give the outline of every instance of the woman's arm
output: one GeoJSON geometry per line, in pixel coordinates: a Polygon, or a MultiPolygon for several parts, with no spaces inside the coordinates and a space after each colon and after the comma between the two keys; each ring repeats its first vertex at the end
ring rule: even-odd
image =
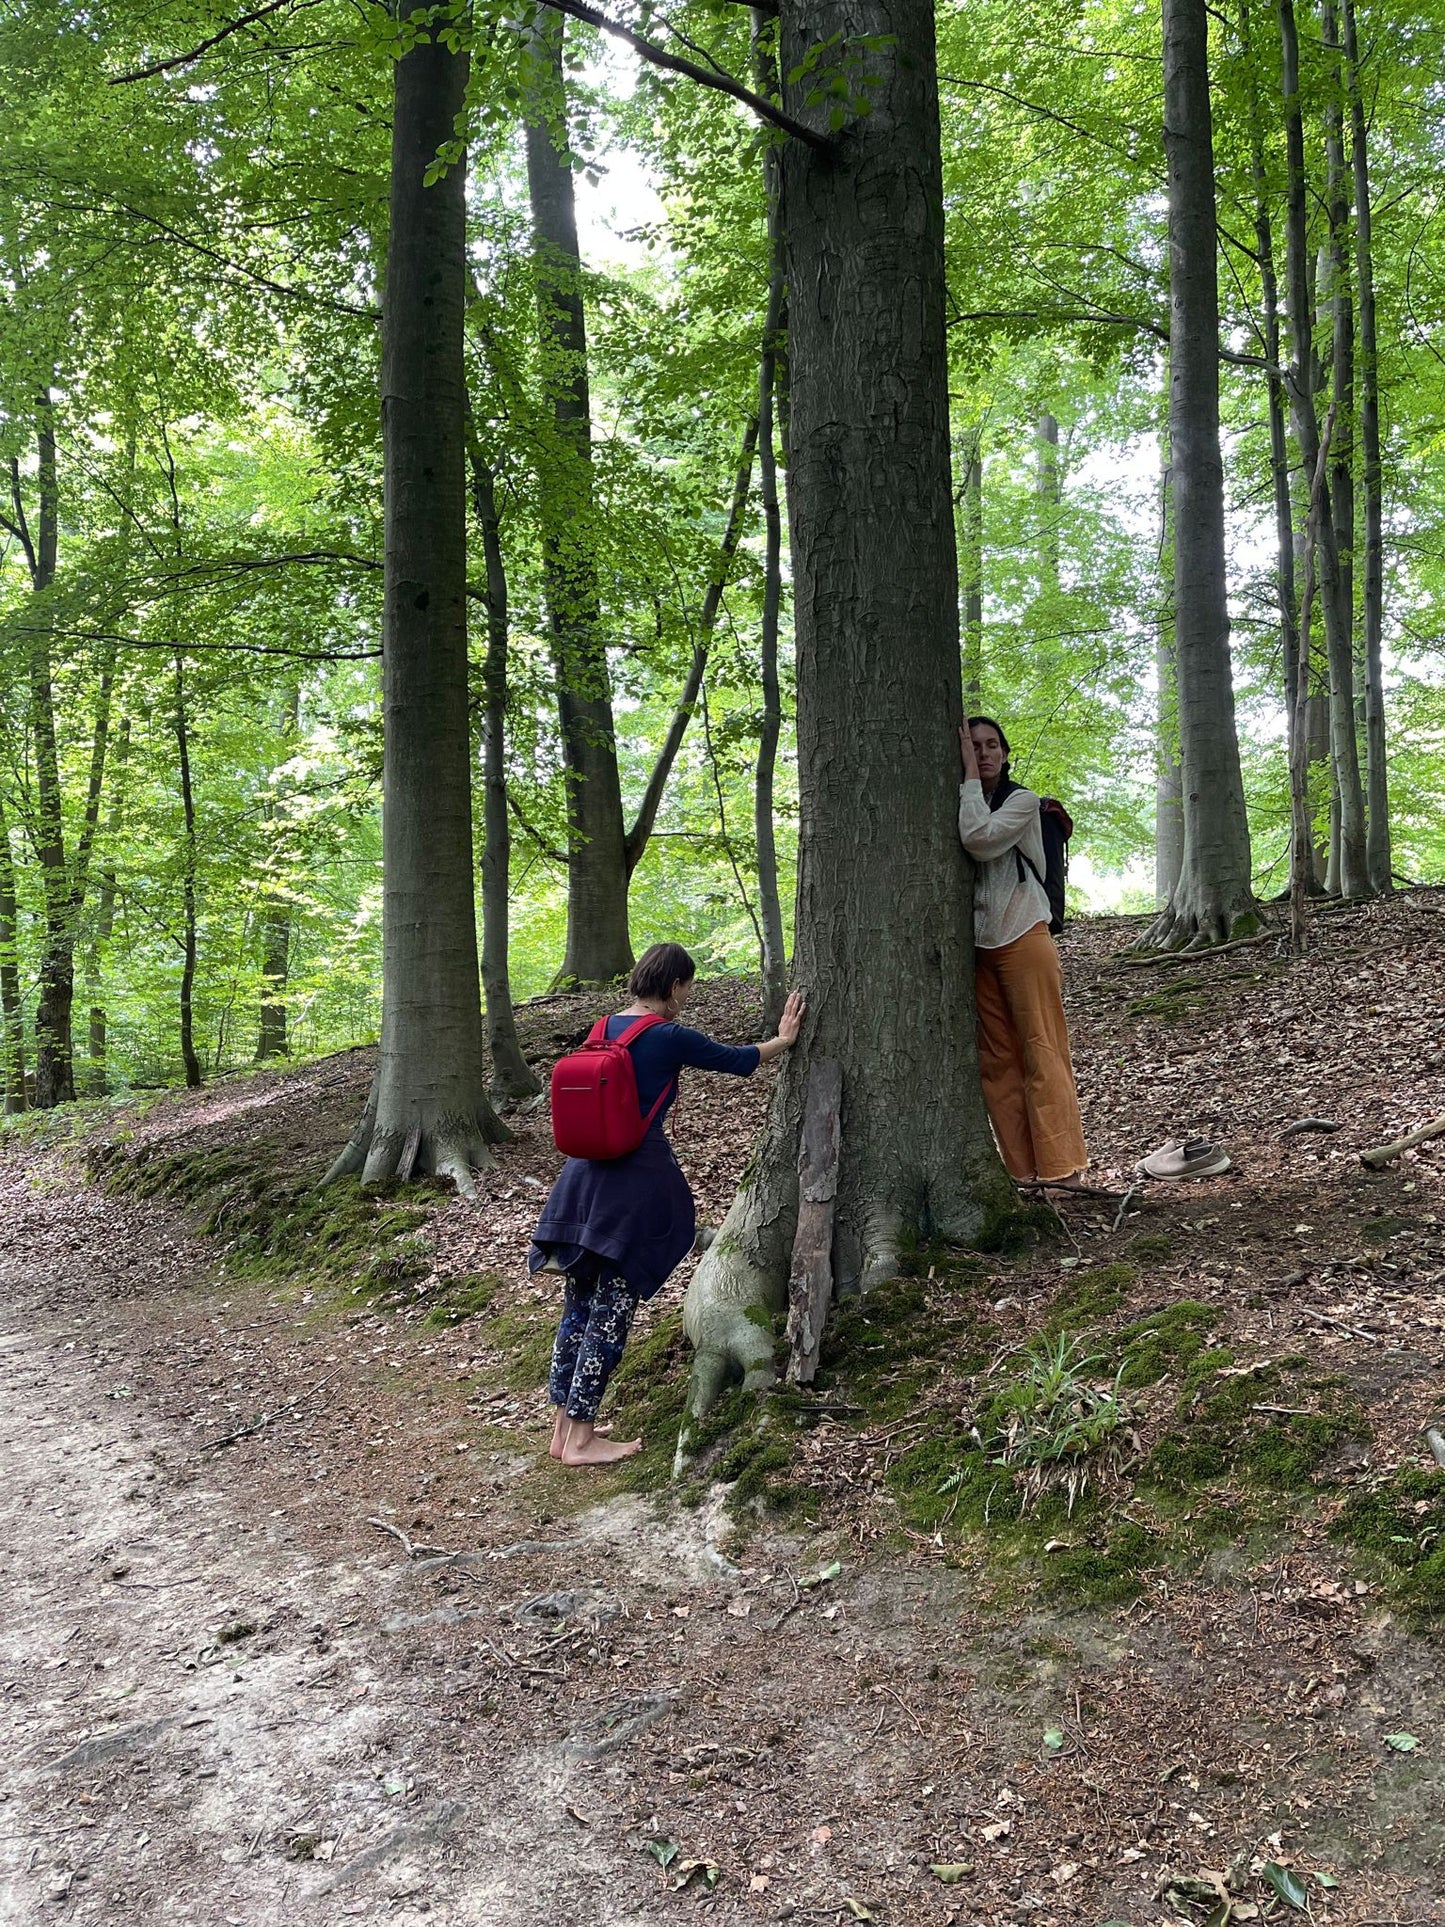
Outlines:
{"type": "Polygon", "coordinates": [[[968,779],[961,785],[958,821],[960,838],[967,852],[976,859],[985,860],[998,856],[1021,842],[1038,813],[1038,800],[1032,791],[1021,789],[1011,791],[996,811],[991,811],[977,779],[968,779]]]}
{"type": "Polygon", "coordinates": [[[680,1025],[671,1028],[676,1063],[724,1074],[748,1076],[762,1063],[771,1061],[795,1043],[805,1010],[804,999],[795,991],[787,1000],[777,1036],[759,1045],[732,1046],[721,1043],[694,1029],[680,1025]]]}

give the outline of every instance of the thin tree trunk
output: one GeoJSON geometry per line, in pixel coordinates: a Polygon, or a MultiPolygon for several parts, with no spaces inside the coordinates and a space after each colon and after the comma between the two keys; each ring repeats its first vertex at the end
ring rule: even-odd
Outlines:
{"type": "MultiPolygon", "coordinates": [[[[1307,681],[1301,677],[1296,686],[1296,705],[1290,740],[1290,933],[1292,953],[1303,956],[1306,945],[1306,905],[1313,876],[1313,826],[1308,792],[1307,681]]],[[[1323,510],[1326,472],[1336,413],[1332,406],[1326,418],[1317,464],[1311,484],[1306,518],[1304,584],[1300,632],[1307,652],[1311,627],[1319,524],[1323,510]]]]}
{"type": "Polygon", "coordinates": [[[366,1112],[328,1177],[359,1171],[365,1183],[407,1180],[417,1171],[450,1175],[463,1193],[474,1193],[471,1166],[492,1161],[487,1145],[509,1135],[488,1103],[475,922],[467,640],[464,320],[466,289],[466,168],[453,156],[432,186],[425,175],[452,142],[466,99],[468,57],[434,41],[416,44],[395,64],[389,247],[383,307],[382,406],[385,517],[383,639],[383,1014],[379,1062],[366,1112]]]}
{"type": "MultiPolygon", "coordinates": [[[[1319,373],[1314,350],[1303,125],[1300,102],[1298,37],[1293,0],[1278,0],[1288,179],[1287,208],[1287,308],[1293,344],[1289,386],[1294,429],[1306,476],[1315,475],[1320,439],[1316,407],[1319,373]]],[[[1316,545],[1316,567],[1330,675],[1331,760],[1340,796],[1340,833],[1333,841],[1332,860],[1338,855],[1340,889],[1350,898],[1370,894],[1365,859],[1364,813],[1354,721],[1352,640],[1341,588],[1340,562],[1332,494],[1321,499],[1316,545]]]]}
{"type": "Polygon", "coordinates": [[[1383,566],[1383,498],[1377,334],[1371,203],[1366,120],[1361,86],[1353,0],[1342,0],[1346,88],[1350,102],[1356,262],[1359,314],[1359,424],[1361,445],[1364,530],[1363,609],[1365,728],[1367,808],[1367,868],[1372,889],[1382,894],[1392,889],[1393,865],[1389,809],[1382,657],[1384,577],[1383,566]]]}
{"type": "Polygon", "coordinates": [[[626,860],[629,879],[641,860],[650,838],[665,789],[699,696],[719,612],[744,527],[758,437],[758,422],[754,417],[745,424],[726,524],[700,613],[688,675],[661,748],[653,766],[636,819],[626,838],[626,860]]]}
{"type": "MultiPolygon", "coordinates": [[[[45,932],[39,974],[39,995],[35,1023],[34,1104],[48,1109],[75,1096],[71,1018],[74,984],[70,878],[66,859],[50,640],[44,615],[40,616],[29,652],[30,699],[35,758],[35,846],[42,874],[45,932]]],[[[33,546],[27,530],[25,543],[32,590],[42,596],[54,583],[58,557],[58,476],[52,396],[48,387],[42,390],[37,404],[38,524],[33,546]]],[[[18,462],[11,460],[12,506],[21,527],[25,526],[18,462]]]]}
{"type": "Polygon", "coordinates": [[[482,928],[481,973],[486,1009],[487,1044],[492,1070],[490,1093],[496,1100],[519,1101],[536,1095],[542,1087],[523,1054],[515,1018],[509,968],[510,871],[511,836],[507,797],[505,732],[508,695],[509,599],[494,472],[486,461],[473,429],[468,430],[473,509],[481,532],[486,575],[487,645],[483,668],[482,750],[483,782],[482,928]]]}
{"type": "Polygon", "coordinates": [[[184,829],[182,890],[183,900],[183,966],[179,997],[180,1043],[187,1087],[199,1088],[203,1081],[201,1065],[194,1045],[193,995],[197,964],[197,848],[196,823],[182,657],[178,652],[174,660],[174,728],[177,740],[184,829]]]}
{"type": "Polygon", "coordinates": [[[125,787],[128,770],[131,727],[130,716],[121,716],[113,767],[111,807],[107,824],[108,859],[99,875],[96,921],[88,962],[89,1018],[87,1090],[91,1096],[105,1096],[109,1090],[107,1012],[102,1000],[106,959],[114,929],[117,883],[113,847],[124,822],[125,787]]]}
{"type": "Polygon", "coordinates": [[[1165,143],[1169,174],[1170,334],[1170,438],[1173,524],[1175,641],[1183,795],[1184,842],[1179,882],[1152,933],[1155,942],[1176,946],[1224,941],[1254,920],[1249,838],[1236,731],[1226,587],[1223,474],[1219,434],[1219,360],[1215,190],[1208,62],[1208,12],[1205,0],[1164,0],[1165,143]]]}
{"type": "Polygon", "coordinates": [[[1040,589],[1043,594],[1057,596],[1060,589],[1060,522],[1062,507],[1062,484],[1059,445],[1059,422],[1050,411],[1039,417],[1035,437],[1037,457],[1035,492],[1038,505],[1040,536],[1040,589]]]}
{"type": "Polygon", "coordinates": [[[27,1108],[23,1018],[19,974],[19,921],[14,863],[3,799],[0,794],[0,1080],[3,1084],[3,1110],[6,1115],[18,1114],[27,1108]]]}
{"type": "Polygon", "coordinates": [[[563,17],[541,8],[528,47],[542,74],[527,117],[526,146],[544,382],[551,403],[555,440],[541,455],[538,474],[543,535],[543,576],[555,670],[567,798],[568,834],[568,907],[566,947],[558,982],[604,985],[627,975],[633,961],[628,925],[628,868],[609,674],[594,551],[596,520],[593,477],[587,342],[563,62],[563,17]]]}
{"type": "MultiPolygon", "coordinates": [[[[254,1063],[260,1064],[289,1055],[287,993],[293,926],[292,905],[283,888],[268,890],[262,898],[259,918],[262,982],[254,1063]]],[[[282,733],[288,759],[299,731],[300,677],[292,680],[285,698],[282,733]]],[[[283,849],[273,844],[270,862],[277,867],[283,862],[283,849]]],[[[274,802],[267,800],[266,819],[275,824],[274,802]]]]}
{"type": "Polygon", "coordinates": [[[983,431],[981,425],[967,432],[963,445],[962,514],[963,666],[966,706],[973,709],[982,698],[984,675],[983,636],[983,431]]]}
{"type": "Polygon", "coordinates": [[[825,155],[794,142],[782,149],[792,394],[788,486],[797,660],[800,841],[794,972],[810,999],[805,1031],[778,1081],[761,1149],[687,1292],[683,1324],[697,1351],[691,1408],[704,1410],[731,1376],[759,1385],[775,1376],[773,1339],[759,1310],[783,1308],[798,1204],[797,1145],[810,1062],[823,1055],[842,1065],[844,1118],[833,1244],[836,1290],[865,1290],[895,1276],[902,1240],[972,1236],[1013,1197],[991,1141],[979,1083],[974,1033],[970,884],[956,826],[961,685],[944,318],[943,211],[932,0],[783,0],[779,63],[789,110],[810,118],[808,53],[848,35],[868,35],[872,106],[825,155]]]}

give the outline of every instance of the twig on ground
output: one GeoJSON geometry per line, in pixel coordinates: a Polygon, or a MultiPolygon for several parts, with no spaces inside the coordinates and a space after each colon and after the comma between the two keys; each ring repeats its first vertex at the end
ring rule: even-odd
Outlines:
{"type": "Polygon", "coordinates": [[[295,1395],[281,1406],[263,1415],[251,1423],[217,1439],[204,1442],[199,1449],[203,1451],[218,1450],[238,1442],[261,1431],[271,1424],[285,1417],[294,1407],[319,1393],[341,1371],[339,1367],[308,1390],[295,1395]]]}
{"type": "MultiPolygon", "coordinates": [[[[1025,1180],[1013,1180],[1018,1191],[1035,1192],[1059,1191],[1074,1197],[1099,1199],[1117,1203],[1123,1194],[1107,1189],[1057,1181],[1025,1180]]],[[[1131,1193],[1140,1189],[1138,1185],[1131,1187],[1131,1193]]]]}
{"type": "Polygon", "coordinates": [[[1317,1415],[1305,1408],[1286,1408],[1271,1404],[1256,1403],[1252,1405],[1251,1410],[1257,1413],[1286,1416],[1314,1416],[1317,1415]]]}
{"type": "Polygon", "coordinates": [[[885,1682],[878,1682],[878,1688],[892,1697],[912,1722],[918,1733],[922,1735],[925,1730],[913,1711],[896,1691],[885,1682]]]}
{"type": "Polygon", "coordinates": [[[1319,1117],[1304,1117],[1290,1123],[1277,1134],[1278,1139],[1282,1141],[1298,1134],[1315,1132],[1324,1133],[1332,1133],[1342,1128],[1337,1121],[1319,1117]]]}
{"type": "Polygon", "coordinates": [[[1380,1336],[1365,1329],[1352,1326],[1333,1316],[1308,1307],[1299,1307],[1300,1314],[1315,1318],[1348,1334],[1377,1344],[1385,1342],[1380,1336]]]}
{"type": "Polygon", "coordinates": [[[367,1517],[368,1524],[389,1534],[397,1540],[408,1559],[435,1557],[450,1559],[457,1556],[447,1548],[412,1541],[404,1531],[379,1517],[367,1517]]]}
{"type": "Polygon", "coordinates": [[[1371,1168],[1379,1169],[1396,1157],[1422,1143],[1445,1134],[1445,1114],[1393,1141],[1372,1148],[1360,1153],[1360,1161],[1371,1168]]]}
{"type": "Polygon", "coordinates": [[[1121,1199],[1112,1227],[1112,1232],[1116,1234],[1123,1226],[1129,1206],[1142,1187],[1136,1184],[1130,1186],[1121,1199]]]}

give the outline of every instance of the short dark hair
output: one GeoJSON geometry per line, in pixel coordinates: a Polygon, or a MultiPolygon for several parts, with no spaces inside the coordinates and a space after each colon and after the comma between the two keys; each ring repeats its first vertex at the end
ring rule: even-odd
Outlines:
{"type": "Polygon", "coordinates": [[[1006,757],[1010,754],[1010,745],[1002,727],[994,718],[984,715],[974,715],[967,718],[969,730],[976,726],[982,726],[991,727],[996,732],[1006,757]]]}
{"type": "Polygon", "coordinates": [[[636,962],[629,979],[628,988],[633,997],[639,999],[667,999],[676,982],[689,983],[696,977],[696,965],[688,952],[677,942],[662,942],[650,946],[636,962]]]}

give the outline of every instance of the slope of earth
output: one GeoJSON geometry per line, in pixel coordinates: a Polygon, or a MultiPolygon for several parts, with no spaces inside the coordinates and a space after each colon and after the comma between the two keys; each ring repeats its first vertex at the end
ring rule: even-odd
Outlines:
{"type": "MultiPolygon", "coordinates": [[[[894,1292],[840,1317],[816,1395],[744,1410],[680,1489],[666,1482],[687,1364],[675,1317],[685,1274],[641,1318],[617,1387],[622,1421],[647,1425],[644,1457],[617,1474],[565,1474],[545,1456],[544,1369],[554,1292],[525,1274],[526,1238],[556,1164],[543,1106],[522,1117],[472,1203],[423,1186],[383,1200],[313,1189],[364,1100],[371,1053],[9,1127],[0,1137],[0,1708],[0,1921],[569,1923],[871,1919],[881,1923],[1179,1921],[1445,1922],[1445,1747],[1438,1628],[1445,1613],[1445,1494],[1421,1429],[1441,1417],[1444,1137],[1371,1172],[1357,1154],[1445,1110],[1445,1034],[1432,988],[1445,961],[1445,895],[1418,891],[1381,907],[1321,914],[1311,957],[1291,965],[1273,942],[1150,967],[1124,955],[1137,925],[1079,925],[1064,940],[1081,1087],[1102,1197],[1064,1200],[1058,1234],[998,1255],[922,1251],[894,1292]],[[1117,1378],[1120,1422],[1067,1496],[1054,1465],[1003,1464],[1013,1397],[1049,1348],[1101,1396],[1117,1378]],[[1234,1169],[1194,1186],[1134,1188],[1133,1162],[1165,1138],[1203,1132],[1228,1144],[1234,1169]]],[[[767,1101],[767,1076],[690,1083],[673,1134],[707,1219],[720,1217],[767,1101]]],[[[583,996],[523,1008],[524,1046],[543,1070],[603,1006],[583,996]]],[[[757,1034],[752,986],[725,979],[699,993],[698,1022],[728,1038],[757,1034]]]]}

